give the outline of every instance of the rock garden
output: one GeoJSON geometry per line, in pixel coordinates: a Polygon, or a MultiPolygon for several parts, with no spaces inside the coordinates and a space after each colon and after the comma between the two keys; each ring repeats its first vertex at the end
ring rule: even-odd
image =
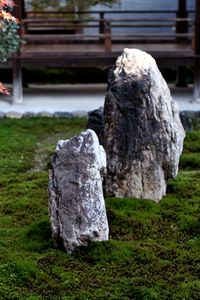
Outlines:
{"type": "Polygon", "coordinates": [[[87,129],[90,123],[86,118],[62,118],[34,117],[18,119],[0,118],[0,286],[0,299],[38,300],[43,299],[68,300],[85,299],[200,299],[200,293],[200,229],[200,127],[197,121],[193,123],[193,130],[185,134],[176,105],[170,95],[168,88],[153,59],[140,51],[130,51],[126,49],[118,59],[115,67],[110,74],[102,119],[97,130],[87,129]]]}

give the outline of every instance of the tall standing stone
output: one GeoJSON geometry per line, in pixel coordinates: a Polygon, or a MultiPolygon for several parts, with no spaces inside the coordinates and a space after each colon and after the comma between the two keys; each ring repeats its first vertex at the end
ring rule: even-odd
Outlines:
{"type": "Polygon", "coordinates": [[[66,141],[59,141],[57,145],[56,151],[52,159],[52,168],[49,175],[49,209],[52,232],[53,239],[56,247],[63,248],[69,253],[73,252],[77,247],[86,245],[90,241],[100,241],[108,239],[108,225],[103,194],[101,172],[106,168],[106,158],[104,149],[99,144],[98,138],[93,130],[88,130],[66,141]]]}
{"type": "Polygon", "coordinates": [[[108,196],[145,198],[159,201],[166,192],[166,180],[169,178],[174,178],[177,174],[180,155],[182,151],[185,133],[179,118],[179,112],[176,104],[171,97],[169,89],[156,64],[155,60],[148,54],[142,51],[135,49],[124,49],[123,54],[117,59],[115,67],[110,73],[104,108],[105,120],[105,142],[104,144],[107,156],[107,170],[106,191],[108,196]]]}

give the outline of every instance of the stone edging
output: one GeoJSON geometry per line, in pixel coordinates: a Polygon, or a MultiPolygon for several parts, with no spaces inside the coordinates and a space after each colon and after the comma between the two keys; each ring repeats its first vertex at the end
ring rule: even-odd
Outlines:
{"type": "MultiPolygon", "coordinates": [[[[47,111],[42,111],[37,113],[29,111],[22,113],[14,111],[4,112],[0,111],[0,119],[6,118],[15,119],[27,118],[38,117],[59,118],[63,118],[84,117],[88,117],[88,113],[87,111],[77,110],[78,111],[69,112],[65,112],[59,111],[52,113],[51,113],[47,111]]],[[[181,111],[180,114],[181,120],[186,131],[188,131],[192,130],[194,120],[198,121],[199,124],[200,120],[200,111],[181,111]]]]}
{"type": "Polygon", "coordinates": [[[88,112],[86,111],[82,111],[64,112],[59,111],[52,113],[51,113],[47,111],[42,111],[37,113],[29,111],[22,113],[14,111],[4,112],[0,111],[0,119],[4,118],[17,119],[25,118],[40,117],[47,117],[52,118],[50,117],[57,118],[62,118],[81,117],[88,117],[88,112]]]}

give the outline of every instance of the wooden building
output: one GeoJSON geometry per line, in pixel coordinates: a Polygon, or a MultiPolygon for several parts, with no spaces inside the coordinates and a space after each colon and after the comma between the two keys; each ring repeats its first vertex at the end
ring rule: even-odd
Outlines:
{"type": "Polygon", "coordinates": [[[87,11],[63,11],[62,13],[54,11],[25,11],[24,0],[15,0],[16,5],[14,11],[15,16],[19,19],[21,24],[19,32],[24,43],[22,45],[20,50],[12,57],[13,67],[13,101],[19,103],[23,101],[22,84],[22,75],[21,68],[42,67],[94,67],[111,66],[125,47],[132,48],[137,48],[146,51],[152,55],[160,66],[177,66],[178,70],[178,81],[180,85],[184,80],[184,71],[186,66],[191,65],[195,65],[194,84],[194,99],[200,99],[200,0],[195,0],[194,12],[187,9],[187,0],[177,0],[177,10],[151,10],[113,11],[109,10],[89,12],[87,11]]]}

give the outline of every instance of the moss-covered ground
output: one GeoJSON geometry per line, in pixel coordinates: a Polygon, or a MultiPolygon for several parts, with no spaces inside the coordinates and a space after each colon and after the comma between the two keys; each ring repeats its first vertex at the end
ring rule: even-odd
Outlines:
{"type": "Polygon", "coordinates": [[[107,210],[110,228],[110,240],[102,243],[92,243],[86,248],[82,248],[72,255],[67,254],[60,250],[55,249],[52,242],[48,216],[48,196],[47,191],[49,158],[54,149],[57,139],[65,139],[79,132],[86,127],[86,119],[60,119],[35,118],[18,120],[0,119],[0,299],[40,300],[44,299],[67,300],[105,299],[114,300],[142,299],[146,300],[179,299],[200,299],[200,131],[194,131],[187,134],[184,147],[184,152],[181,158],[179,175],[176,180],[170,180],[168,186],[168,193],[159,204],[146,200],[110,198],[106,200],[107,210]]]}

